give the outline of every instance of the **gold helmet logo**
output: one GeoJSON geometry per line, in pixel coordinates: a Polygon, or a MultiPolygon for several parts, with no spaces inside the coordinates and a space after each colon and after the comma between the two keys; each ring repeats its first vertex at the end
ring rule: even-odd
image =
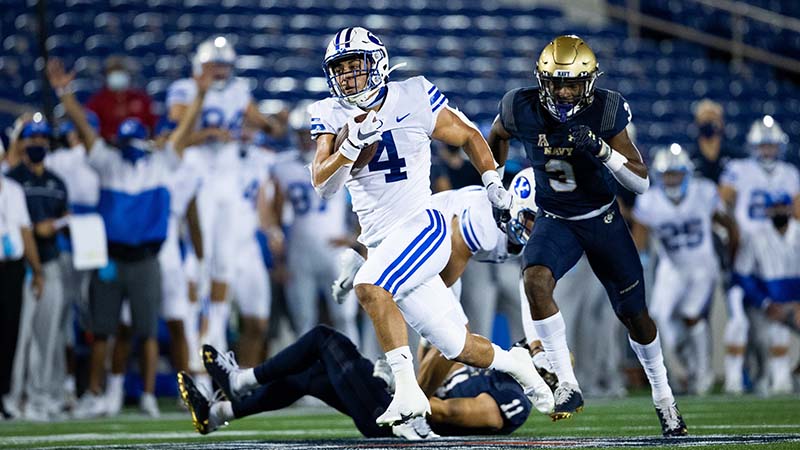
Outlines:
{"type": "Polygon", "coordinates": [[[540,86],[540,100],[545,108],[559,121],[564,122],[590,105],[593,99],[595,81],[597,77],[601,75],[595,54],[583,40],[574,35],[558,36],[544,48],[537,62],[536,71],[536,76],[540,86]]]}

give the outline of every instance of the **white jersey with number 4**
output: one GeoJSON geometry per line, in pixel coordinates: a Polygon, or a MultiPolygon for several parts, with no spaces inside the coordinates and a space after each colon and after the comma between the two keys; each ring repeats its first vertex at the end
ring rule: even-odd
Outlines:
{"type": "MultiPolygon", "coordinates": [[[[431,161],[430,137],[435,127],[436,119],[448,102],[446,98],[435,86],[421,75],[404,81],[388,83],[386,98],[376,118],[382,121],[382,139],[371,162],[360,170],[353,171],[345,184],[352,197],[353,210],[357,214],[362,231],[359,241],[368,247],[376,247],[392,229],[431,206],[431,194],[429,177],[431,161]]],[[[349,118],[364,113],[361,109],[344,103],[335,98],[329,98],[310,105],[308,109],[311,119],[311,132],[314,139],[321,134],[335,134],[345,125],[349,118]]]]}
{"type": "Polygon", "coordinates": [[[766,215],[765,206],[769,195],[787,194],[793,197],[800,193],[800,177],[796,168],[785,162],[779,160],[772,171],[767,172],[755,158],[749,158],[730,161],[721,176],[719,184],[731,186],[736,190],[737,194],[735,210],[735,217],[739,226],[743,232],[752,233],[771,225],[766,215]]]}
{"type": "Polygon", "coordinates": [[[716,267],[716,259],[713,247],[712,228],[712,217],[720,204],[716,186],[710,181],[700,178],[694,178],[690,181],[684,198],[677,205],[667,197],[662,189],[651,189],[637,198],[633,212],[635,219],[649,228],[659,244],[660,256],[671,262],[678,270],[692,270],[698,267],[716,267]]]}

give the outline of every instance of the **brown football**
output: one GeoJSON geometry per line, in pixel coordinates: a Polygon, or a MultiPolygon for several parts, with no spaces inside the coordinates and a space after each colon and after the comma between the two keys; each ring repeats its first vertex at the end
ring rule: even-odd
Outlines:
{"type": "MultiPolygon", "coordinates": [[[[351,173],[355,172],[363,168],[371,161],[377,150],[379,142],[377,142],[362,149],[352,167],[351,173]]],[[[340,147],[348,137],[348,127],[346,123],[340,130],[335,138],[334,147],[334,151],[338,151],[340,147]]],[[[358,124],[366,118],[367,114],[365,113],[355,117],[354,119],[358,124]]]]}

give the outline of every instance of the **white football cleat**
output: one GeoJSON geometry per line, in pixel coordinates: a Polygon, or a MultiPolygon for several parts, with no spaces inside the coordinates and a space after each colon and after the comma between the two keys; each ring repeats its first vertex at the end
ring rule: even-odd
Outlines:
{"type": "Polygon", "coordinates": [[[392,427],[392,431],[395,436],[408,440],[422,440],[439,438],[440,436],[434,432],[432,430],[424,417],[417,417],[407,422],[392,427]]]}
{"type": "Polygon", "coordinates": [[[415,382],[413,386],[402,387],[396,384],[396,390],[392,401],[385,412],[375,420],[378,425],[396,425],[407,422],[416,417],[421,417],[431,413],[430,402],[421,389],[415,382]]]}
{"type": "Polygon", "coordinates": [[[358,271],[366,260],[355,250],[349,248],[342,251],[339,257],[339,264],[340,270],[339,277],[333,283],[331,287],[333,296],[337,303],[342,304],[346,301],[349,294],[352,290],[355,276],[358,271]]]}
{"type": "Polygon", "coordinates": [[[555,402],[553,394],[550,388],[537,371],[527,349],[520,347],[515,347],[508,351],[513,358],[516,364],[515,371],[507,373],[517,380],[523,388],[526,394],[538,411],[544,414],[548,414],[552,412],[555,406],[555,402]]]}

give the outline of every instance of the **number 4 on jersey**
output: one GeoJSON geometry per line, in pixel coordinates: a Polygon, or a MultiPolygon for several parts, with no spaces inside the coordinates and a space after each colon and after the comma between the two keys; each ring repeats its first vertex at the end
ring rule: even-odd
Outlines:
{"type": "Polygon", "coordinates": [[[385,174],[385,183],[391,183],[407,179],[407,172],[400,170],[406,166],[405,158],[398,158],[397,149],[391,131],[382,132],[382,139],[376,152],[372,159],[368,165],[369,171],[373,172],[389,170],[389,174],[385,174]],[[379,161],[385,149],[388,157],[386,161],[379,161]]]}

